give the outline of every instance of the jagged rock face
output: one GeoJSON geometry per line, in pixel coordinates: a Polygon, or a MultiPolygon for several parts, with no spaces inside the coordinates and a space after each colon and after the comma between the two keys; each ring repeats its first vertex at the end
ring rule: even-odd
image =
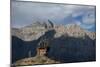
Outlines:
{"type": "Polygon", "coordinates": [[[58,37],[63,35],[67,36],[76,37],[76,38],[81,37],[85,37],[86,35],[90,37],[90,38],[94,40],[95,38],[95,32],[90,32],[81,28],[81,27],[75,24],[69,24],[65,26],[60,26],[57,28],[55,28],[55,29],[57,33],[56,32],[55,37],[58,37]]]}
{"type": "MultiPolygon", "coordinates": [[[[34,23],[28,26],[24,27],[20,29],[18,29],[12,28],[12,35],[15,36],[16,36],[25,41],[29,41],[36,40],[41,36],[45,34],[46,31],[48,31],[48,28],[46,27],[50,27],[50,24],[48,23],[42,23],[36,22],[38,23],[34,23]]],[[[62,25],[56,26],[56,24],[54,28],[53,28],[56,32],[55,36],[54,34],[55,38],[62,36],[62,35],[76,37],[83,37],[88,36],[92,39],[94,40],[95,38],[95,32],[90,32],[81,28],[81,27],[75,24],[69,24],[65,26],[62,25]]]]}
{"type": "Polygon", "coordinates": [[[18,29],[12,29],[12,35],[15,36],[16,36],[21,39],[25,41],[30,41],[38,39],[39,37],[43,35],[46,30],[44,26],[38,23],[37,24],[35,23],[33,24],[32,24],[28,26],[18,29]]]}
{"type": "Polygon", "coordinates": [[[42,23],[38,22],[32,24],[19,29],[14,28],[13,27],[11,32],[13,36],[16,36],[21,39],[25,41],[29,41],[36,40],[41,36],[45,34],[44,33],[49,29],[53,27],[52,26],[50,23],[44,23],[46,22],[42,23]]]}

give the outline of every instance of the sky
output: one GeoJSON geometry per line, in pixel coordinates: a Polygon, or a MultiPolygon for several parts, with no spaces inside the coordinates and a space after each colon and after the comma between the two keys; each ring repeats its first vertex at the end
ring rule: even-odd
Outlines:
{"type": "Polygon", "coordinates": [[[11,4],[11,26],[14,27],[18,28],[29,25],[30,24],[40,21],[38,22],[47,22],[48,19],[52,21],[55,24],[60,24],[64,25],[71,24],[76,23],[74,24],[81,25],[79,26],[90,31],[94,31],[95,33],[96,29],[95,31],[96,19],[95,6],[84,5],[80,5],[64,4],[60,4],[46,3],[30,2],[20,2],[12,1],[11,4]]]}

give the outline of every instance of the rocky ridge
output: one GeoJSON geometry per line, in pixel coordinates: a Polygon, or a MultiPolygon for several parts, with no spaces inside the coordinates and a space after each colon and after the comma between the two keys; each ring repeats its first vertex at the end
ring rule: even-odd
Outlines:
{"type": "Polygon", "coordinates": [[[91,32],[83,29],[79,26],[76,24],[67,24],[66,26],[60,25],[54,25],[54,27],[51,27],[50,23],[43,23],[38,22],[34,23],[30,25],[19,29],[14,28],[13,27],[11,32],[13,36],[16,36],[21,39],[25,41],[29,41],[36,40],[41,36],[45,34],[45,32],[51,29],[54,29],[56,32],[57,33],[53,36],[56,38],[62,36],[62,35],[74,37],[83,37],[87,35],[88,36],[92,39],[94,40],[95,38],[95,32],[91,32]]]}

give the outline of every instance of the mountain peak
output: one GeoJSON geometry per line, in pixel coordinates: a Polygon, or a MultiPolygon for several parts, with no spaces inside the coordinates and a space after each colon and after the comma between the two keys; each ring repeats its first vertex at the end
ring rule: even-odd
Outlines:
{"type": "Polygon", "coordinates": [[[59,37],[66,34],[69,36],[74,37],[85,37],[86,35],[90,37],[91,39],[95,39],[95,34],[96,33],[85,30],[78,25],[77,24],[73,24],[61,25],[56,26],[56,24],[54,28],[54,25],[49,19],[47,24],[45,21],[44,23],[38,22],[32,24],[27,26],[20,29],[13,29],[12,31],[12,35],[14,35],[22,39],[22,40],[29,41],[38,39],[40,37],[45,34],[46,30],[47,32],[49,28],[53,28],[56,32],[57,33],[53,36],[58,37],[59,37]]]}

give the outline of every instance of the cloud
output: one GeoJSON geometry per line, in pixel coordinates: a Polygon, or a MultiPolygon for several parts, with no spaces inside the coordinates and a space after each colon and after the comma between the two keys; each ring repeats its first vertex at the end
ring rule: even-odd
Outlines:
{"type": "Polygon", "coordinates": [[[27,3],[23,2],[12,2],[12,14],[13,18],[12,16],[12,22],[13,22],[20,25],[23,24],[23,25],[28,23],[32,23],[33,21],[42,20],[44,21],[45,20],[49,19],[54,20],[58,20],[65,17],[65,16],[69,16],[73,11],[72,10],[74,7],[71,5],[65,7],[65,5],[55,4],[40,3],[36,3],[28,2],[27,3]]]}
{"type": "Polygon", "coordinates": [[[83,25],[85,24],[82,25],[80,26],[86,29],[90,29],[94,27],[94,25],[83,25]]]}
{"type": "Polygon", "coordinates": [[[11,18],[12,26],[17,26],[19,27],[27,25],[37,21],[42,21],[40,22],[47,21],[49,19],[53,21],[53,22],[57,24],[59,23],[62,24],[60,23],[64,24],[73,23],[77,23],[78,25],[82,25],[82,24],[87,27],[88,26],[95,23],[95,7],[93,6],[89,6],[75,5],[59,4],[46,3],[42,3],[26,2],[17,2],[13,1],[12,3],[11,12],[12,12],[11,14],[12,20],[11,18]]]}
{"type": "Polygon", "coordinates": [[[74,21],[77,21],[76,24],[80,25],[82,28],[93,31],[96,29],[94,29],[95,27],[96,20],[95,11],[95,7],[87,7],[83,8],[81,10],[81,8],[75,11],[78,11],[76,13],[74,12],[72,15],[72,19],[74,19],[74,21]]]}
{"type": "Polygon", "coordinates": [[[95,22],[96,17],[95,19],[95,13],[90,13],[86,15],[82,18],[83,23],[88,24],[94,24],[95,22]]]}

